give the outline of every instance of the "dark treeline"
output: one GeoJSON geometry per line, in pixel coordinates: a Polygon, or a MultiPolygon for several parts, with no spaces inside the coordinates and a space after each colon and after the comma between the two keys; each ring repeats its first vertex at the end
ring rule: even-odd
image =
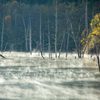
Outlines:
{"type": "MultiPolygon", "coordinates": [[[[29,37],[30,30],[31,28],[31,34],[32,42],[31,40],[32,49],[34,49],[38,48],[37,43],[40,43],[40,40],[41,40],[42,47],[42,48],[44,51],[48,51],[48,37],[50,37],[50,41],[51,49],[53,52],[55,48],[55,9],[56,3],[55,5],[55,0],[0,0],[1,4],[0,2],[0,33],[1,47],[1,51],[9,50],[24,51],[29,51],[29,43],[30,35],[29,37]],[[41,39],[40,39],[40,32],[41,34],[41,39]],[[48,32],[49,30],[49,34],[48,36],[48,32]],[[31,23],[31,27],[30,25],[31,23]],[[49,29],[48,27],[49,25],[49,29]]],[[[58,52],[60,48],[62,52],[63,51],[66,51],[67,47],[68,34],[69,36],[69,50],[72,51],[76,49],[76,47],[79,48],[79,37],[85,28],[85,7],[86,3],[85,0],[72,0],[72,3],[71,0],[58,0],[57,5],[57,50],[58,52]],[[79,29],[80,26],[80,31],[79,29]],[[74,32],[74,36],[73,34],[74,32]]],[[[99,9],[99,4],[100,2],[98,0],[92,1],[92,2],[88,0],[88,21],[90,22],[92,18],[92,12],[94,12],[94,14],[98,13],[99,9]],[[94,11],[93,9],[94,6],[94,11]]]]}
{"type": "MultiPolygon", "coordinates": [[[[42,5],[40,4],[45,4],[52,5],[52,2],[55,0],[16,0],[17,2],[22,3],[34,5],[37,4],[42,5]]],[[[76,4],[79,4],[87,0],[58,0],[58,3],[66,3],[66,4],[70,2],[76,2],[76,4]]],[[[6,4],[4,3],[15,1],[13,0],[0,0],[0,3],[6,4]]],[[[100,0],[88,0],[88,2],[92,2],[93,3],[97,1],[100,1],[100,0]]]]}

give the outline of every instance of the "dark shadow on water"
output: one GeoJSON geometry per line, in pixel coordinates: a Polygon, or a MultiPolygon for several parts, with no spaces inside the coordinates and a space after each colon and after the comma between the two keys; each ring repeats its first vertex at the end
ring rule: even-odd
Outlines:
{"type": "Polygon", "coordinates": [[[84,87],[88,88],[92,88],[100,90],[100,82],[98,81],[73,81],[69,82],[65,82],[57,83],[57,85],[61,85],[61,86],[73,88],[73,87],[82,88],[86,88],[84,87]]]}

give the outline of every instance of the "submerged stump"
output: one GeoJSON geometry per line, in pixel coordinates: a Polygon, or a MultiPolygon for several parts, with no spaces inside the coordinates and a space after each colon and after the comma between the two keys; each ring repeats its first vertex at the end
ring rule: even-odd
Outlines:
{"type": "Polygon", "coordinates": [[[100,67],[99,56],[97,56],[97,59],[99,70],[100,73],[100,67]]]}

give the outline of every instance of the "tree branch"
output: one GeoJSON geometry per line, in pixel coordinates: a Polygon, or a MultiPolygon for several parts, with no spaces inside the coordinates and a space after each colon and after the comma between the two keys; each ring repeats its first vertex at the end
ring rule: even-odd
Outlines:
{"type": "Polygon", "coordinates": [[[1,57],[5,59],[6,59],[4,56],[0,54],[1,57]]]}

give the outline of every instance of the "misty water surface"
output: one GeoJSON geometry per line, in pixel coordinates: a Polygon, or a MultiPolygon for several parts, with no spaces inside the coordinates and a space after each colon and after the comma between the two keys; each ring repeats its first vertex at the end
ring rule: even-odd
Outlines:
{"type": "Polygon", "coordinates": [[[66,60],[65,54],[61,54],[61,58],[53,60],[48,58],[48,54],[46,54],[44,55],[45,59],[42,59],[42,57],[35,53],[34,52],[31,56],[29,53],[19,52],[14,52],[10,53],[8,52],[4,52],[3,55],[8,58],[6,59],[0,58],[0,98],[4,100],[51,100],[100,100],[100,80],[98,72],[98,69],[96,61],[94,62],[89,56],[85,56],[85,59],[81,59],[77,58],[75,59],[76,54],[69,54],[67,59],[66,60]]]}

